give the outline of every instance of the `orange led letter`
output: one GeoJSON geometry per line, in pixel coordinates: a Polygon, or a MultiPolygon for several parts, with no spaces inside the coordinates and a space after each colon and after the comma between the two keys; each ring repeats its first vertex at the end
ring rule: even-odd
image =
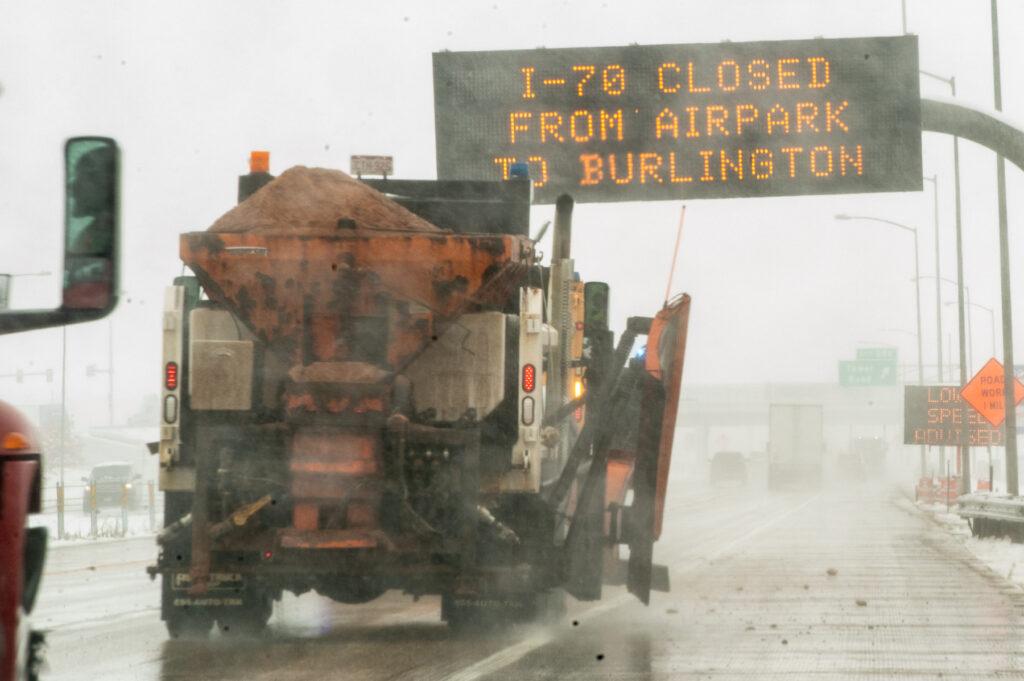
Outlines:
{"type": "Polygon", "coordinates": [[[533,75],[536,69],[533,67],[523,67],[521,70],[523,77],[524,84],[522,99],[531,99],[537,97],[533,89],[533,75]]]}
{"type": "Polygon", "coordinates": [[[547,142],[548,133],[553,138],[559,142],[564,142],[565,140],[559,130],[563,120],[560,114],[556,112],[544,112],[540,114],[540,141],[543,143],[547,142]]]}
{"type": "Polygon", "coordinates": [[[663,131],[670,133],[673,139],[678,139],[678,118],[670,109],[666,108],[660,112],[656,118],[655,125],[656,138],[661,140],[663,131]]]}
{"type": "Polygon", "coordinates": [[[533,182],[533,187],[538,188],[544,186],[548,180],[548,167],[547,162],[542,156],[531,156],[527,158],[529,163],[539,165],[540,171],[540,177],[533,182]]]}
{"type": "Polygon", "coordinates": [[[812,89],[818,89],[826,87],[830,81],[830,65],[828,61],[825,57],[812,57],[807,59],[811,66],[811,81],[807,86],[812,89]]]}
{"type": "Polygon", "coordinates": [[[849,132],[849,128],[839,117],[843,110],[848,105],[848,101],[844,100],[839,106],[833,109],[831,102],[826,102],[826,130],[831,132],[833,128],[833,123],[835,123],[836,127],[840,128],[845,132],[849,132]]]}
{"type": "Polygon", "coordinates": [[[777,68],[778,78],[778,86],[780,90],[793,89],[799,89],[800,85],[798,83],[788,82],[785,79],[795,77],[797,72],[787,69],[788,65],[799,63],[800,60],[796,58],[783,58],[778,60],[777,68]]]}
{"type": "Polygon", "coordinates": [[[750,158],[751,175],[756,179],[761,180],[770,179],[773,174],[773,155],[770,149],[764,148],[758,148],[751,153],[750,158]]]}
{"type": "Polygon", "coordinates": [[[659,183],[664,183],[660,175],[659,170],[663,163],[662,155],[652,152],[644,152],[639,155],[640,177],[640,183],[645,184],[648,176],[652,177],[659,183]]]}
{"type": "Polygon", "coordinates": [[[779,104],[775,104],[769,111],[766,117],[767,132],[770,136],[773,132],[773,128],[777,126],[782,127],[787,135],[790,131],[788,111],[779,104]]]}
{"type": "Polygon", "coordinates": [[[676,161],[676,152],[669,152],[669,177],[671,183],[685,183],[692,182],[693,177],[687,176],[678,176],[676,170],[677,166],[676,161]]]}
{"type": "Polygon", "coordinates": [[[580,98],[584,96],[583,90],[585,85],[593,76],[596,70],[595,66],[591,65],[573,65],[573,71],[582,74],[580,79],[577,84],[577,93],[580,98]]]}
{"type": "Polygon", "coordinates": [[[795,177],[795,154],[803,151],[802,147],[785,147],[780,150],[789,156],[789,175],[791,178],[795,177]]]}
{"type": "Polygon", "coordinates": [[[574,111],[570,118],[570,134],[574,141],[581,143],[587,142],[591,140],[594,134],[594,124],[593,117],[588,111],[582,110],[574,111]],[[578,130],[577,126],[585,124],[586,133],[584,134],[578,130]],[[576,123],[579,118],[582,122],[580,124],[576,123]]]}
{"type": "Polygon", "coordinates": [[[602,109],[600,113],[600,134],[602,142],[609,139],[608,134],[609,130],[615,130],[615,138],[618,142],[623,140],[623,121],[622,110],[618,109],[613,114],[609,114],[602,109]]]}
{"type": "Polygon", "coordinates": [[[528,112],[511,112],[509,116],[509,135],[511,144],[516,144],[516,132],[526,132],[528,129],[528,125],[519,123],[520,118],[528,122],[532,117],[532,113],[528,112]]]}
{"type": "Polygon", "coordinates": [[[749,104],[741,104],[736,106],[735,120],[736,118],[736,131],[737,135],[742,135],[744,125],[755,122],[759,115],[756,106],[749,104]]]}
{"type": "Polygon", "coordinates": [[[717,105],[710,105],[706,107],[707,136],[713,135],[713,128],[717,128],[724,136],[729,136],[729,131],[725,128],[724,124],[728,117],[728,111],[725,107],[717,105]]]}
{"type": "Polygon", "coordinates": [[[710,87],[704,86],[703,87],[695,86],[694,79],[694,67],[693,62],[688,62],[688,89],[689,93],[697,93],[710,92],[710,87]]]}
{"type": "Polygon", "coordinates": [[[680,67],[674,62],[667,62],[658,67],[658,86],[660,92],[672,94],[678,92],[682,85],[678,81],[678,76],[680,73],[680,67]],[[677,77],[672,85],[666,82],[665,71],[674,71],[677,77]]]}
{"type": "Polygon", "coordinates": [[[608,158],[609,162],[608,164],[610,176],[615,183],[620,185],[632,182],[634,170],[633,161],[633,153],[629,151],[626,155],[627,175],[624,177],[619,177],[616,167],[616,161],[615,154],[610,154],[608,158]]]}
{"type": "Polygon", "coordinates": [[[621,65],[609,65],[602,71],[602,87],[605,93],[615,96],[621,95],[624,91],[626,86],[626,76],[625,71],[621,65]]]}
{"type": "Polygon", "coordinates": [[[742,149],[737,149],[737,156],[735,162],[727,155],[724,149],[720,151],[720,161],[721,179],[723,182],[728,180],[727,171],[730,167],[736,175],[738,179],[742,180],[744,176],[743,173],[743,154],[742,149]]]}
{"type": "Polygon", "coordinates": [[[764,60],[757,59],[752,61],[747,65],[748,76],[748,85],[752,90],[759,91],[767,89],[771,84],[769,63],[764,60]]]}
{"type": "Polygon", "coordinates": [[[718,86],[722,91],[729,92],[735,91],[740,86],[740,69],[737,63],[731,60],[727,60],[720,63],[717,68],[717,76],[718,86]],[[727,75],[725,72],[731,70],[731,75],[727,75]]]}
{"type": "Polygon", "coordinates": [[[840,167],[841,175],[846,176],[847,160],[856,170],[856,175],[863,175],[863,168],[862,149],[859,143],[855,148],[855,156],[850,156],[847,151],[844,145],[840,145],[840,167]]]}
{"type": "Polygon", "coordinates": [[[824,145],[820,145],[813,148],[810,153],[810,167],[812,174],[818,177],[827,177],[832,175],[833,171],[833,156],[830,147],[824,145]],[[827,162],[824,167],[819,167],[818,154],[823,152],[826,154],[827,162]]]}
{"type": "Polygon", "coordinates": [[[806,124],[809,129],[819,133],[819,129],[814,122],[818,114],[818,109],[816,105],[810,102],[800,102],[796,104],[796,133],[803,132],[803,125],[806,124]]]}
{"type": "Polygon", "coordinates": [[[699,110],[699,107],[693,106],[689,106],[684,110],[688,113],[689,125],[686,135],[687,138],[692,138],[699,137],[699,132],[696,127],[696,114],[699,110]]]}
{"type": "Polygon", "coordinates": [[[582,177],[580,181],[580,186],[587,186],[599,184],[604,179],[603,166],[603,160],[599,154],[582,154],[579,158],[582,168],[582,177]]]}
{"type": "Polygon", "coordinates": [[[515,157],[494,157],[493,162],[501,166],[502,176],[502,180],[509,180],[510,176],[510,166],[516,161],[515,157]]]}
{"type": "Polygon", "coordinates": [[[703,173],[700,179],[703,182],[713,181],[717,178],[710,173],[710,158],[716,153],[712,150],[702,150],[698,152],[703,160],[703,173]]]}

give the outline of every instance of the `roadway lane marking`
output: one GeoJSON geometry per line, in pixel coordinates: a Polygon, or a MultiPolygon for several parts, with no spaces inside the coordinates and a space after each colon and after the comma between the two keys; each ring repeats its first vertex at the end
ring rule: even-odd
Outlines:
{"type": "MultiPolygon", "coordinates": [[[[62,624],[46,625],[40,627],[49,635],[62,635],[85,630],[93,630],[98,625],[107,625],[151,618],[153,614],[159,614],[160,606],[146,606],[146,607],[134,610],[109,614],[100,617],[85,619],[75,619],[62,624]]],[[[39,618],[34,618],[37,622],[39,618]]]]}
{"type": "MultiPolygon", "coordinates": [[[[448,681],[472,681],[497,672],[515,663],[531,652],[552,642],[558,637],[555,632],[548,631],[535,634],[514,645],[499,651],[447,677],[448,681]]],[[[820,497],[820,492],[795,507],[784,511],[706,556],[701,556],[708,562],[720,557],[724,554],[803,509],[820,497]]],[[[633,600],[631,594],[625,593],[578,614],[575,619],[582,623],[623,605],[633,600]]],[[[691,568],[682,572],[690,572],[696,568],[691,568]]]]}
{"type": "Polygon", "coordinates": [[[776,525],[783,520],[796,513],[802,510],[820,497],[822,493],[818,492],[794,508],[784,511],[774,517],[714,551],[711,554],[704,556],[705,560],[710,562],[720,557],[734,548],[738,545],[746,542],[755,536],[768,529],[776,525]]]}
{"type": "Polygon", "coordinates": [[[119,563],[111,563],[88,566],[48,572],[44,571],[44,577],[56,576],[74,574],[81,572],[93,572],[104,571],[111,568],[124,568],[136,565],[143,565],[155,562],[155,558],[149,559],[123,562],[119,563]]]}

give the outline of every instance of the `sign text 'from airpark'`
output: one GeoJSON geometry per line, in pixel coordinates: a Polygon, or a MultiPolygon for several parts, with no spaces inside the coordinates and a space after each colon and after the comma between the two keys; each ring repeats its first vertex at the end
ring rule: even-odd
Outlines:
{"type": "Polygon", "coordinates": [[[844,193],[917,190],[921,188],[921,126],[917,38],[908,36],[792,41],[434,53],[435,120],[439,179],[509,179],[513,163],[528,163],[538,203],[551,203],[563,191],[583,202],[844,193]]]}
{"type": "Polygon", "coordinates": [[[994,427],[965,401],[961,398],[959,386],[905,386],[904,423],[904,443],[912,445],[951,446],[1005,446],[1005,427],[994,427]]]}

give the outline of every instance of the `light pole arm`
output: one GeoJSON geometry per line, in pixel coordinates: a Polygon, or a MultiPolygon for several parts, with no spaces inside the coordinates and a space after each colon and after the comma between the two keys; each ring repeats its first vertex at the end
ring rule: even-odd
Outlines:
{"type": "Polygon", "coordinates": [[[921,102],[922,130],[949,134],[967,139],[996,151],[1024,171],[1024,127],[1003,115],[971,107],[951,99],[923,98],[921,102]]]}

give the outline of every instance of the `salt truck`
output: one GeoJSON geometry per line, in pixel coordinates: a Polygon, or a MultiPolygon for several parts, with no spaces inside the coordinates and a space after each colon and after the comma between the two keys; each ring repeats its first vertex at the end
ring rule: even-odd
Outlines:
{"type": "Polygon", "coordinates": [[[161,615],[171,636],[205,636],[216,625],[227,635],[261,631],[282,593],[314,591],[343,604],[363,604],[394,588],[414,596],[440,594],[441,616],[452,628],[557,616],[566,592],[579,599],[598,599],[605,581],[621,582],[646,603],[652,589],[667,589],[668,571],[652,562],[653,543],[660,534],[686,341],[689,298],[682,294],[649,317],[631,317],[616,341],[608,325],[609,286],[581,280],[570,253],[572,198],[563,195],[556,205],[551,265],[544,266],[529,234],[530,182],[526,177],[505,182],[357,180],[338,170],[295,167],[273,177],[266,152],[253,152],[250,173],[239,177],[238,204],[205,230],[181,235],[179,255],[190,272],[169,286],[165,300],[159,485],[165,493],[165,521],[151,575],[162,582],[161,615]]]}

